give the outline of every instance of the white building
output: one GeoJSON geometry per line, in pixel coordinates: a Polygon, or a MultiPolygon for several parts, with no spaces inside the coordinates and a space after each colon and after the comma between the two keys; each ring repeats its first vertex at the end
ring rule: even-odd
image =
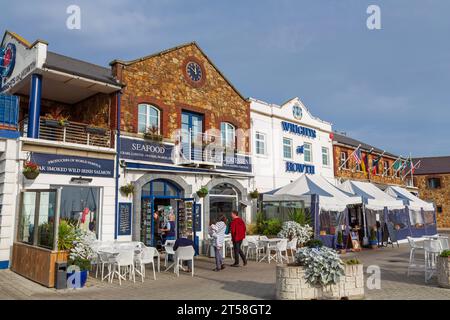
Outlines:
{"type": "Polygon", "coordinates": [[[332,137],[332,125],[313,116],[299,98],[295,98],[280,106],[254,99],[250,99],[251,105],[251,112],[253,148],[253,161],[255,180],[255,184],[260,192],[267,192],[284,186],[297,179],[302,173],[313,174],[319,174],[333,182],[334,176],[332,137]]]}

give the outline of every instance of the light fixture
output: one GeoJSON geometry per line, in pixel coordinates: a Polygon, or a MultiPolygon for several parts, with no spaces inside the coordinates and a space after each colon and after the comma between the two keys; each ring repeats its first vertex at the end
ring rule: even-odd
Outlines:
{"type": "Polygon", "coordinates": [[[87,184],[92,183],[93,179],[91,178],[76,177],[72,177],[71,179],[71,183],[80,184],[87,184]]]}

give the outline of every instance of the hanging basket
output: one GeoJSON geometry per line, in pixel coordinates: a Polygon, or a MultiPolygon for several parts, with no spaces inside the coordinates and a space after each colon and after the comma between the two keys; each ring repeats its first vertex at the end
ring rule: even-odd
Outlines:
{"type": "Polygon", "coordinates": [[[39,176],[40,172],[38,171],[26,171],[28,172],[23,172],[23,175],[29,180],[34,180],[39,176]]]}
{"type": "Polygon", "coordinates": [[[121,187],[120,188],[120,192],[127,197],[134,193],[134,185],[130,183],[121,187]]]}
{"type": "Polygon", "coordinates": [[[207,196],[209,191],[208,190],[206,187],[203,187],[196,192],[198,196],[198,197],[203,198],[207,196]]]}

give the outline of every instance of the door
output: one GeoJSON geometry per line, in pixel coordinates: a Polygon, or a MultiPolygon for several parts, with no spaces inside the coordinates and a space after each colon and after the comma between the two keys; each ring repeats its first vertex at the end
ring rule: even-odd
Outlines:
{"type": "Polygon", "coordinates": [[[182,113],[182,135],[181,142],[182,154],[189,160],[198,161],[202,161],[203,134],[203,129],[204,119],[203,115],[184,111],[182,113]]]}

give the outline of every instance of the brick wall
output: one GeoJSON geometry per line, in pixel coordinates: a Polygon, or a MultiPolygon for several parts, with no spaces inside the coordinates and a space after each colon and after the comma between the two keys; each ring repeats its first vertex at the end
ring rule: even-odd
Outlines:
{"type": "MultiPolygon", "coordinates": [[[[205,124],[204,130],[220,129],[220,121],[230,122],[238,129],[246,130],[250,128],[250,103],[242,98],[224,78],[209,61],[195,44],[190,44],[130,63],[117,62],[113,64],[113,72],[120,81],[126,85],[123,91],[121,106],[121,127],[124,132],[137,133],[138,129],[138,103],[148,103],[154,105],[161,111],[161,132],[166,139],[170,139],[175,130],[181,128],[181,110],[187,110],[204,114],[205,124]],[[199,87],[194,86],[185,78],[184,69],[186,61],[191,58],[200,63],[205,71],[207,80],[199,87]]],[[[241,141],[242,145],[241,151],[249,151],[249,137],[241,141]]]]}
{"type": "MultiPolygon", "coordinates": [[[[406,186],[406,183],[400,178],[396,177],[392,177],[393,169],[391,169],[391,175],[382,176],[383,170],[383,165],[384,161],[389,161],[389,165],[392,166],[396,159],[391,158],[387,157],[382,157],[379,163],[378,174],[374,175],[372,172],[368,173],[360,172],[351,169],[355,168],[356,164],[355,160],[351,156],[356,148],[352,148],[344,146],[338,145],[334,145],[333,148],[335,177],[340,178],[364,181],[368,181],[381,184],[395,185],[399,185],[406,186]],[[341,152],[347,152],[347,156],[351,158],[348,163],[348,170],[344,169],[338,170],[341,165],[340,160],[340,156],[341,152]]],[[[367,171],[372,165],[372,160],[378,157],[378,155],[368,155],[368,166],[367,171]]],[[[367,155],[366,151],[361,153],[364,155],[367,155]]]]}
{"type": "Polygon", "coordinates": [[[430,201],[434,202],[436,206],[441,206],[443,211],[442,213],[437,213],[438,228],[450,228],[450,174],[439,174],[437,175],[425,175],[415,176],[414,180],[416,185],[419,189],[419,194],[420,198],[426,201],[430,201]],[[430,189],[428,186],[428,178],[441,178],[441,188],[437,189],[430,189]]]}

